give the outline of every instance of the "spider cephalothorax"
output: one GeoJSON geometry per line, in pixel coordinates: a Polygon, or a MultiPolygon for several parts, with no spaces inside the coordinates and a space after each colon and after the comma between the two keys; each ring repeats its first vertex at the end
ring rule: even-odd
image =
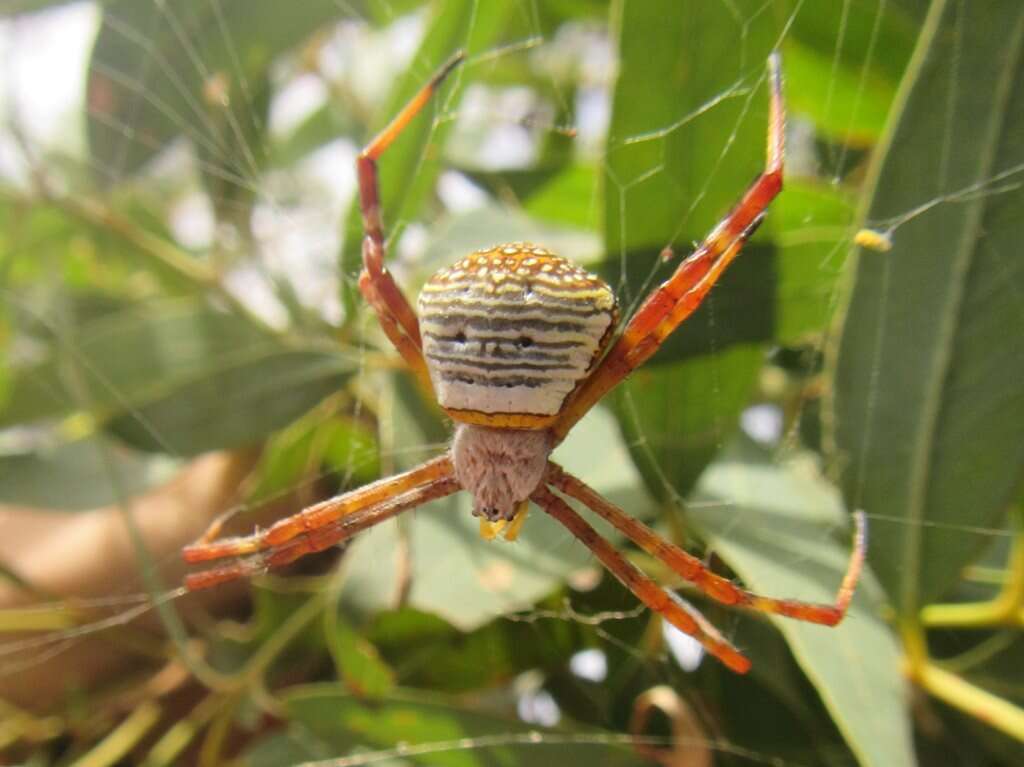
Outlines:
{"type": "Polygon", "coordinates": [[[429,501],[464,489],[472,494],[485,538],[501,533],[513,541],[531,501],[561,523],[648,607],[697,640],[733,670],[745,673],[751,662],[693,608],[635,567],[564,501],[562,495],[574,498],[616,528],[625,537],[716,601],[832,626],[844,617],[863,564],[866,542],[863,514],[855,515],[854,547],[834,604],[813,604],[756,595],[709,570],[700,560],[666,540],[548,459],[552,449],[592,406],[648,358],[696,308],[750,236],[782,184],[784,125],[778,55],[768,59],[771,91],[767,166],[732,210],[664,283],[650,294],[611,344],[617,318],[614,294],[603,281],[541,247],[516,242],[477,252],[436,273],[421,291],[418,316],[384,265],[385,250],[376,162],[463,57],[457,53],[358,156],[357,171],[365,235],[360,288],[389,339],[427,391],[432,389],[440,406],[457,422],[452,445],[445,453],[410,470],[316,504],[252,536],[216,541],[217,524],[184,553],[189,563],[226,559],[227,563],[186,577],[191,590],[260,572],[343,542],[356,533],[429,501]]]}
{"type": "Polygon", "coordinates": [[[473,514],[491,522],[511,521],[540,484],[544,476],[553,443],[548,432],[539,430],[502,429],[472,424],[457,424],[451,454],[456,479],[474,497],[473,514]]]}

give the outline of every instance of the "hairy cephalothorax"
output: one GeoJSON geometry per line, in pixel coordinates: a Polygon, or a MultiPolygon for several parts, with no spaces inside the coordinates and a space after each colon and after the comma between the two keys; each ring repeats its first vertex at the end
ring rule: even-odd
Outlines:
{"type": "Polygon", "coordinates": [[[782,185],[784,120],[778,55],[769,58],[770,101],[767,166],[736,205],[670,278],[651,293],[614,339],[618,317],[614,293],[603,280],[541,246],[519,242],[482,249],[437,272],[421,290],[418,316],[384,265],[385,241],[381,218],[376,162],[463,57],[458,53],[357,157],[357,171],[365,237],[360,288],[386,334],[414,374],[456,424],[453,445],[441,455],[410,470],[316,504],[251,536],[216,541],[217,524],[184,552],[188,562],[229,561],[185,578],[189,589],[204,588],[291,562],[307,553],[323,550],[402,512],[464,489],[472,494],[483,537],[515,540],[531,501],[555,519],[590,550],[639,599],[734,670],[747,672],[751,662],[687,603],[633,566],[562,498],[563,494],[580,502],[646,552],[716,601],[832,626],[843,619],[862,568],[866,543],[863,514],[856,513],[853,551],[834,604],[816,604],[758,596],[713,573],[702,561],[663,538],[548,459],[551,451],[590,408],[656,351],[674,329],[693,313],[754,230],[782,185]]]}
{"type": "Polygon", "coordinates": [[[460,423],[456,428],[451,452],[456,480],[473,496],[473,514],[492,522],[502,520],[511,521],[524,502],[528,500],[543,479],[552,445],[549,434],[545,431],[499,429],[460,423]]]}

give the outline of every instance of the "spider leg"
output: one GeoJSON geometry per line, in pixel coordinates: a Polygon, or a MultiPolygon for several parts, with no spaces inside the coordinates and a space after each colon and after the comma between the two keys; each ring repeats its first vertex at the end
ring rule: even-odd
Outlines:
{"type": "Polygon", "coordinates": [[[390,498],[454,476],[450,456],[445,454],[403,473],[388,477],[308,507],[294,515],[280,520],[268,529],[248,536],[211,540],[223,522],[219,517],[197,542],[182,549],[185,562],[195,563],[225,558],[239,557],[284,544],[297,537],[312,535],[316,531],[364,509],[378,505],[390,498]]]}
{"type": "Polygon", "coordinates": [[[611,524],[642,549],[668,566],[678,575],[696,586],[709,597],[722,603],[785,616],[806,622],[834,626],[844,618],[862,570],[866,547],[866,525],[863,512],[855,512],[854,543],[846,571],[833,604],[821,604],[760,596],[739,587],[729,580],[710,571],[701,561],[665,539],[556,464],[549,462],[548,482],[563,493],[578,500],[611,524]]]}
{"type": "Polygon", "coordinates": [[[671,592],[667,591],[629,562],[605,539],[564,501],[543,485],[532,494],[531,499],[568,529],[571,533],[593,552],[606,568],[650,609],[660,614],[679,630],[694,637],[711,654],[718,658],[729,668],[739,673],[746,673],[750,668],[750,661],[715,629],[697,610],[671,592]]]}
{"type": "Polygon", "coordinates": [[[779,55],[774,53],[768,58],[770,101],[766,167],[732,210],[712,231],[692,254],[682,262],[670,278],[651,293],[632,317],[615,343],[593,372],[572,395],[552,430],[557,440],[561,440],[582,416],[632,371],[644,363],[679,325],[693,313],[760,223],[768,206],[782,189],[784,150],[784,110],[779,55]]]}
{"type": "Polygon", "coordinates": [[[307,530],[282,542],[272,544],[254,553],[237,557],[227,564],[187,575],[184,582],[187,589],[191,591],[207,588],[240,578],[249,577],[292,562],[307,554],[324,550],[349,539],[356,534],[408,510],[418,507],[431,500],[450,495],[461,488],[453,477],[443,477],[428,482],[398,495],[392,496],[321,526],[307,530]]]}
{"type": "Polygon", "coordinates": [[[386,249],[382,223],[377,160],[430,99],[446,77],[465,57],[461,51],[453,56],[409,102],[398,114],[361,152],[356,160],[360,205],[365,235],[362,247],[363,268],[359,281],[360,291],[374,310],[386,335],[418,377],[430,388],[430,381],[423,355],[418,320],[414,310],[384,264],[386,249]]]}

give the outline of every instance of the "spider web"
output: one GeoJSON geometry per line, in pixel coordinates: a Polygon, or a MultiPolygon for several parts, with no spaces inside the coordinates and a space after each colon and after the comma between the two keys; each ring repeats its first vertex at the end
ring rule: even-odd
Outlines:
{"type": "MultiPolygon", "coordinates": [[[[36,268],[30,295],[3,288],[9,314],[34,331],[7,352],[12,361],[32,360],[40,328],[58,341],[65,375],[85,394],[79,410],[95,411],[93,380],[102,384],[101,409],[124,409],[115,434],[150,451],[127,452],[106,440],[82,441],[93,469],[46,497],[89,509],[96,484],[105,487],[111,511],[98,523],[70,515],[41,548],[48,558],[28,571],[52,573],[116,531],[129,539],[130,562],[108,562],[73,599],[55,599],[20,567],[12,567],[12,634],[0,647],[0,674],[15,687],[62,664],[118,668],[108,649],[124,644],[165,663],[145,665],[140,690],[178,672],[216,688],[221,676],[205,665],[196,643],[256,658],[248,706],[281,713],[259,680],[261,652],[271,664],[334,607],[378,611],[399,593],[468,633],[495,622],[543,645],[567,627],[591,632],[561,677],[521,668],[505,692],[521,722],[473,721],[462,738],[431,730],[418,743],[362,753],[329,751],[301,708],[289,710],[298,732],[252,740],[268,760],[286,744],[315,764],[362,764],[512,747],[538,759],[610,754],[625,761],[637,739],[622,716],[585,722],[601,732],[538,729],[581,718],[568,693],[598,701],[602,685],[632,666],[646,687],[667,683],[694,706],[714,704],[692,692],[700,654],[674,635],[657,653],[637,644],[646,615],[604,578],[575,540],[534,514],[521,552],[482,553],[463,506],[451,514],[429,508],[363,536],[339,568],[258,588],[254,621],[218,625],[212,617],[243,595],[227,589],[204,606],[155,573],[176,563],[178,544],[162,548],[139,493],[178,475],[166,512],[189,505],[236,514],[240,532],[285,515],[323,492],[407,467],[443,448],[447,433],[372,344],[380,338],[367,312],[351,313],[355,286],[337,254],[351,251],[357,125],[385,112],[394,85],[423,83],[435,66],[416,50],[439,31],[435,17],[413,3],[335,4],[339,21],[281,52],[262,80],[226,77],[256,55],[226,0],[207,0],[213,48],[186,35],[188,17],[175,2],[150,1],[108,24],[115,38],[142,56],[94,72],[140,93],[140,111],[107,124],[114,148],[101,164],[66,116],[83,110],[85,70],[102,7],[81,2],[0,22],[0,54],[6,58],[0,155],[6,202],[50,209],[91,230],[123,260],[126,240],[149,260],[114,267],[99,281],[105,253],[71,253],[77,271],[36,268]],[[325,365],[344,382],[344,391],[273,439],[279,465],[243,452],[201,457],[132,396],[118,366],[98,368],[76,331],[68,295],[95,284],[169,308],[162,320],[206,321],[209,307],[299,341],[279,365],[325,365]],[[213,267],[221,278],[190,304],[190,287],[166,290],[168,272],[182,276],[181,254],[213,267]],[[188,495],[187,482],[237,484],[257,466],[237,504],[230,492],[188,495]],[[171,102],[146,86],[163,78],[188,95],[171,102]],[[146,133],[154,108],[172,129],[172,141],[146,133]],[[455,541],[461,548],[425,565],[417,557],[455,541]],[[342,426],[325,435],[315,422],[341,414],[342,426]],[[137,567],[145,575],[129,590],[121,585],[137,567]],[[161,148],[140,162],[134,153],[154,142],[161,148]],[[316,454],[317,465],[281,468],[316,454]],[[148,247],[155,232],[174,248],[148,247]],[[325,350],[340,334],[343,356],[325,350]],[[338,101],[355,110],[356,118],[338,114],[338,101]],[[546,596],[568,581],[568,596],[546,596]]],[[[499,240],[534,239],[603,272],[616,288],[625,316],[670,270],[658,253],[684,255],[746,186],[753,142],[762,152],[765,108],[764,44],[808,57],[794,31],[814,3],[720,2],[709,13],[733,18],[736,49],[708,49],[709,67],[722,67],[722,85],[685,106],[660,104],[618,131],[612,101],[615,67],[614,25],[602,13],[550,26],[544,2],[512,3],[507,32],[492,30],[487,7],[478,2],[449,36],[447,51],[466,46],[471,55],[430,111],[428,137],[400,174],[384,166],[383,186],[393,269],[406,287],[463,252],[499,240]],[[652,240],[634,213],[650,185],[682,200],[670,236],[652,240]],[[707,151],[684,171],[676,161],[681,145],[700,141],[707,151]],[[727,132],[707,134],[724,109],[727,132]]],[[[677,526],[682,518],[734,566],[727,539],[748,540],[748,521],[735,511],[766,487],[788,493],[785,475],[729,473],[733,457],[752,451],[803,475],[808,505],[840,509],[815,455],[818,397],[780,395],[780,387],[813,388],[842,292],[838,277],[851,250],[855,217],[842,189],[864,171],[864,142],[856,135],[875,101],[875,61],[898,3],[844,1],[824,59],[823,128],[801,114],[799,93],[786,94],[791,107],[787,169],[798,199],[815,202],[804,214],[786,207],[773,237],[751,242],[748,279],[758,280],[757,261],[809,258],[819,279],[779,284],[774,299],[809,306],[787,337],[750,335],[760,316],[732,283],[712,293],[693,333],[655,362],[653,384],[639,374],[568,442],[557,458],[634,513],[677,526]],[[701,445],[657,425],[656,400],[674,387],[700,404],[701,445]],[[808,195],[801,182],[823,185],[822,199],[808,195]],[[858,37],[858,13],[870,22],[858,37]]],[[[715,734],[716,712],[699,710],[686,736],[645,735],[653,745],[692,743],[697,757],[738,764],[803,764],[803,757],[754,733],[715,734]]],[[[981,179],[959,186],[942,183],[931,196],[869,225],[892,239],[935,208],[1014,191],[1024,166],[997,165],[981,179]]],[[[843,533],[841,516],[822,514],[801,540],[777,541],[771,530],[754,527],[753,535],[785,553],[788,570],[811,569],[843,533]]],[[[15,428],[0,434],[11,454],[95,436],[95,426],[79,414],[50,429],[15,428]]],[[[722,630],[771,655],[786,652],[777,635],[734,613],[711,611],[722,630]]],[[[27,254],[62,236],[60,222],[10,243],[4,274],[19,274],[27,254]]],[[[1000,547],[1011,535],[1002,526],[947,524],[948,530],[1000,547]]],[[[376,654],[339,642],[321,654],[373,662],[376,654]]],[[[21,541],[54,525],[11,516],[21,541]]],[[[330,671],[298,663],[298,681],[333,678],[330,671]]],[[[345,614],[327,628],[359,646],[345,614]]],[[[924,526],[942,523],[888,519],[868,509],[869,522],[924,526]]],[[[143,728],[142,708],[107,721],[143,728]]],[[[807,721],[821,722],[821,699],[789,680],[816,708],[807,721]]],[[[88,107],[93,115],[110,115],[94,86],[88,107]]],[[[307,382],[274,372],[271,388],[307,382]]],[[[949,165],[951,129],[944,133],[940,161],[949,165]]],[[[86,317],[113,310],[92,297],[86,317]]],[[[746,696],[742,679],[724,688],[746,696]]],[[[952,94],[943,117],[952,125],[952,94]]],[[[854,498],[868,479],[854,479],[854,498]]]]}

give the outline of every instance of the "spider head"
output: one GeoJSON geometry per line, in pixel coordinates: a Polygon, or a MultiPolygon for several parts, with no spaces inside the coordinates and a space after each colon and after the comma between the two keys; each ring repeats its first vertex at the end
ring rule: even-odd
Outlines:
{"type": "Polygon", "coordinates": [[[543,479],[552,445],[550,435],[545,431],[493,428],[468,424],[459,424],[456,429],[452,450],[453,463],[456,477],[461,485],[472,494],[474,499],[473,514],[493,522],[513,519],[519,505],[531,495],[543,479]]]}
{"type": "Polygon", "coordinates": [[[439,403],[455,421],[499,428],[545,429],[553,422],[569,394],[585,376],[606,345],[617,318],[615,295],[604,281],[543,248],[524,243],[512,243],[477,252],[436,273],[425,285],[418,300],[424,353],[439,403]]]}

